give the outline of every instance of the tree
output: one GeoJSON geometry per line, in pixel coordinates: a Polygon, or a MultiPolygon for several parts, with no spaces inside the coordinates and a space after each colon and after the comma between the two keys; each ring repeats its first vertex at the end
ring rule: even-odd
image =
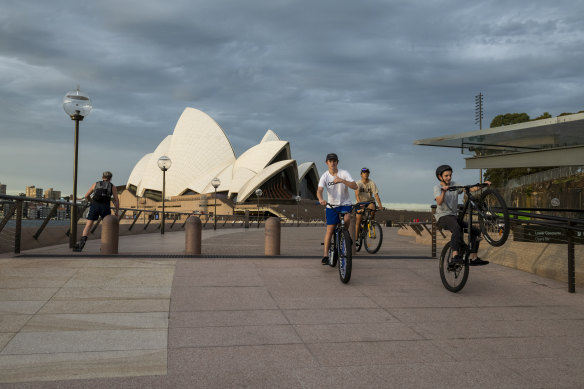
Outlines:
{"type": "Polygon", "coordinates": [[[521,123],[529,121],[531,119],[527,113],[509,113],[502,115],[498,115],[491,121],[490,128],[503,126],[508,125],[521,123]]]}
{"type": "Polygon", "coordinates": [[[548,112],[544,112],[543,114],[539,116],[534,119],[532,119],[532,121],[546,119],[552,118],[552,115],[548,112]]]}

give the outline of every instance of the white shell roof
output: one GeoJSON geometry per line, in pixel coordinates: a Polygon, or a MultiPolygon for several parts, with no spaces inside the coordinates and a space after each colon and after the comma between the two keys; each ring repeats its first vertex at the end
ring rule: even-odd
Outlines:
{"type": "Polygon", "coordinates": [[[240,189],[252,178],[259,173],[270,164],[283,148],[286,150],[286,159],[290,159],[289,143],[284,141],[271,141],[258,144],[245,152],[238,158],[233,167],[232,180],[229,194],[239,193],[240,189]]]}
{"type": "Polygon", "coordinates": [[[168,154],[168,150],[171,143],[172,135],[168,135],[158,146],[154,152],[150,154],[150,158],[144,163],[144,169],[140,180],[137,184],[131,183],[137,186],[137,193],[141,196],[143,196],[146,189],[149,189],[158,191],[162,191],[162,183],[163,179],[161,170],[158,166],[158,159],[162,156],[168,154]]]}
{"type": "Polygon", "coordinates": [[[270,128],[266,133],[262,139],[260,143],[262,143],[272,141],[279,141],[280,139],[278,135],[273,131],[270,128]]]}
{"type": "Polygon", "coordinates": [[[314,162],[307,162],[300,164],[298,167],[298,171],[299,181],[303,181],[301,180],[306,176],[309,171],[313,169],[315,174],[318,180],[319,177],[317,168],[314,162]]]}
{"type": "MultiPolygon", "coordinates": [[[[291,160],[290,144],[286,141],[282,141],[274,131],[268,129],[260,143],[249,149],[236,159],[232,146],[220,126],[208,114],[193,108],[186,108],[179,119],[172,135],[168,135],[158,146],[154,152],[145,155],[135,166],[127,183],[127,187],[135,184],[138,196],[144,196],[145,190],[162,191],[162,173],[158,167],[158,159],[165,154],[173,162],[166,174],[166,196],[176,196],[191,190],[197,193],[211,193],[215,191],[210,182],[216,177],[222,181],[217,191],[228,192],[229,196],[237,195],[239,203],[246,200],[254,191],[271,177],[285,169],[293,167],[294,175],[292,185],[298,186],[298,170],[295,160],[291,160]]],[[[303,174],[316,168],[315,163],[309,162],[301,165],[303,174]]]]}
{"type": "MultiPolygon", "coordinates": [[[[295,160],[283,160],[270,165],[246,183],[241,189],[238,195],[238,202],[243,202],[252,195],[255,191],[259,187],[274,175],[284,170],[289,167],[292,167],[294,171],[294,176],[297,177],[297,168],[295,160]]],[[[291,188],[295,191],[296,191],[296,188],[291,188]]]]}

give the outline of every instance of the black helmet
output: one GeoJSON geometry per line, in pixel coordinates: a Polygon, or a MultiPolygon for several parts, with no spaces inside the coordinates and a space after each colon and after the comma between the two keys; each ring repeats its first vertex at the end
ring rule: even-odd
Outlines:
{"type": "Polygon", "coordinates": [[[102,177],[107,179],[111,179],[113,175],[112,174],[110,171],[104,171],[102,177]]]}
{"type": "Polygon", "coordinates": [[[338,159],[337,154],[333,153],[328,153],[330,154],[327,154],[325,162],[326,161],[333,160],[338,161],[338,159]]]}
{"type": "Polygon", "coordinates": [[[361,170],[361,173],[370,173],[370,171],[367,167],[363,167],[361,170]]]}
{"type": "Polygon", "coordinates": [[[436,176],[439,180],[441,176],[445,171],[453,171],[452,167],[449,165],[440,165],[436,170],[436,176]]]}

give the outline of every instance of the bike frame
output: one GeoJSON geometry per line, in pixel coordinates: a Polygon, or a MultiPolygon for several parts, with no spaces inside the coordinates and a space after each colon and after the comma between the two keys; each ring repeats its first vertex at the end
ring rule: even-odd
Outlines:
{"type": "Polygon", "coordinates": [[[356,206],[363,207],[363,212],[362,219],[360,223],[359,227],[363,226],[362,227],[357,238],[359,240],[365,240],[365,230],[368,234],[370,230],[371,216],[371,212],[377,210],[377,206],[375,206],[375,210],[368,208],[369,204],[376,204],[372,201],[367,202],[361,202],[354,205],[356,206]]]}
{"type": "MultiPolygon", "coordinates": [[[[476,184],[478,185],[459,187],[454,188],[462,188],[466,196],[466,201],[464,202],[462,212],[459,213],[458,217],[458,221],[461,226],[464,219],[468,214],[468,219],[467,236],[466,243],[463,238],[463,243],[467,245],[472,250],[472,228],[473,214],[473,210],[478,209],[477,204],[477,198],[472,194],[470,190],[472,187],[485,185],[483,184],[476,184]]],[[[463,233],[464,235],[464,228],[463,233]]]]}

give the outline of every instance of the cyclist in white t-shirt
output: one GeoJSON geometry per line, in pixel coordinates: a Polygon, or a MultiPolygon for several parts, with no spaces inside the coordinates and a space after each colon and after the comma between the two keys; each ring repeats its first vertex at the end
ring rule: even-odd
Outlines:
{"type": "MultiPolygon", "coordinates": [[[[317,198],[321,205],[326,205],[326,201],[323,198],[323,192],[326,187],[328,199],[328,203],[334,205],[342,206],[335,209],[340,212],[345,211],[350,211],[352,205],[348,188],[356,190],[358,187],[348,171],[338,169],[338,158],[335,153],[331,153],[326,156],[326,162],[328,169],[321,177],[318,185],[317,198]]],[[[331,238],[334,231],[335,227],[340,221],[339,215],[334,210],[327,206],[326,211],[326,229],[324,241],[324,256],[321,261],[324,266],[328,261],[328,250],[330,246],[331,238]]],[[[350,225],[350,216],[348,213],[344,215],[345,227],[349,231],[350,225]]]]}

